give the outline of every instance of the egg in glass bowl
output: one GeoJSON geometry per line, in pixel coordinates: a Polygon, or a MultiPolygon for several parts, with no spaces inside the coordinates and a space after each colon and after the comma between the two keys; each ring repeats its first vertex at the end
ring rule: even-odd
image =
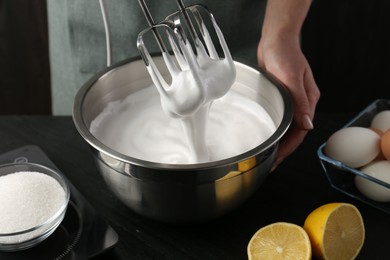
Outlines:
{"type": "Polygon", "coordinates": [[[332,134],[317,150],[317,154],[331,186],[337,190],[345,194],[390,214],[390,150],[390,109],[390,101],[385,99],[377,99],[368,106],[343,127],[332,134]]]}

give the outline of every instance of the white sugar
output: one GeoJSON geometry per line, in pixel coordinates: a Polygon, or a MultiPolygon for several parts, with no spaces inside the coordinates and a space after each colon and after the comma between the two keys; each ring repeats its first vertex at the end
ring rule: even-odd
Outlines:
{"type": "MultiPolygon", "coordinates": [[[[65,192],[59,182],[52,177],[42,173],[30,171],[20,171],[0,177],[0,233],[11,233],[21,231],[35,227],[44,223],[58,211],[64,203],[65,199],[65,192]]],[[[23,237],[18,239],[23,240],[23,237]]]]}

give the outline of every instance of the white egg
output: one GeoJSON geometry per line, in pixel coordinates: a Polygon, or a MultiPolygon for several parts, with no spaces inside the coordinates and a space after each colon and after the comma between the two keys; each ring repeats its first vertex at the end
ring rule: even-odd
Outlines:
{"type": "Polygon", "coordinates": [[[328,139],[324,149],[325,154],[330,157],[345,164],[346,165],[352,168],[358,168],[363,166],[374,160],[380,152],[380,136],[369,128],[361,127],[347,127],[339,130],[332,134],[328,139]]]}
{"type": "MultiPolygon", "coordinates": [[[[383,202],[390,202],[390,189],[382,185],[376,183],[372,181],[356,175],[355,180],[355,184],[358,189],[362,194],[371,199],[376,201],[383,202]]],[[[376,161],[369,164],[363,167],[361,171],[368,175],[385,182],[390,184],[390,162],[386,160],[381,161],[376,161]]]]}
{"type": "Polygon", "coordinates": [[[376,114],[372,119],[370,127],[379,129],[380,130],[385,133],[387,129],[390,129],[390,110],[385,110],[376,114]]]}

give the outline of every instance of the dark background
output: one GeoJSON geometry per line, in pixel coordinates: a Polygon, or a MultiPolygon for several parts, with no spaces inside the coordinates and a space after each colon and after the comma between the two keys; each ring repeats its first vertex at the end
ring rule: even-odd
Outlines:
{"type": "MultiPolygon", "coordinates": [[[[390,90],[388,80],[390,68],[389,62],[390,54],[390,1],[386,0],[315,0],[304,25],[302,33],[302,47],[312,67],[317,83],[321,90],[321,97],[317,111],[360,111],[377,98],[390,98],[390,90]]],[[[0,0],[0,114],[51,114],[50,71],[48,53],[48,46],[46,1],[12,0],[0,0]]]]}
{"type": "Polygon", "coordinates": [[[0,0],[0,114],[51,114],[50,70],[49,66],[48,49],[48,35],[47,24],[46,1],[12,0],[0,0]]]}
{"type": "Polygon", "coordinates": [[[390,74],[390,1],[386,0],[314,0],[312,7],[306,20],[303,30],[303,49],[312,67],[318,85],[321,91],[321,98],[317,108],[318,111],[329,111],[333,112],[344,111],[355,112],[363,110],[367,105],[376,99],[381,98],[390,99],[390,84],[388,79],[390,74]]]}

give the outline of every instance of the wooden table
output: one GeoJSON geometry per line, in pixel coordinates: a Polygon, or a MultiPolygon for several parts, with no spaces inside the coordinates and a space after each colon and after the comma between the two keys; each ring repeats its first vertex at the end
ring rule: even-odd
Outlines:
{"type": "Polygon", "coordinates": [[[98,172],[87,144],[80,136],[75,128],[71,117],[31,116],[0,116],[0,154],[25,145],[35,144],[41,148],[103,218],[115,229],[119,236],[119,240],[115,247],[96,257],[98,259],[240,259],[247,259],[246,248],[252,235],[260,228],[267,224],[278,221],[285,221],[302,225],[308,213],[320,205],[330,202],[340,201],[353,203],[361,212],[366,226],[366,240],[358,259],[389,259],[390,233],[390,216],[385,213],[353,199],[331,188],[321,167],[316,153],[318,148],[329,136],[352,118],[353,114],[333,113],[319,113],[314,121],[315,129],[309,133],[301,146],[274,171],[256,193],[237,210],[213,222],[188,226],[177,226],[164,224],[141,217],[122,204],[108,189],[98,172]]]}

